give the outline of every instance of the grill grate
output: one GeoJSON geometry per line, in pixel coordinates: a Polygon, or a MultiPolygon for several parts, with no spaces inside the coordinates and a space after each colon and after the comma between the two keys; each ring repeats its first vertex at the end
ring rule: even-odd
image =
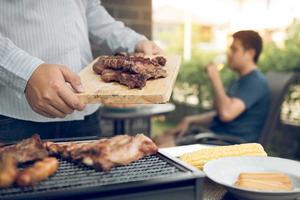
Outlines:
{"type": "Polygon", "coordinates": [[[68,189],[86,188],[90,187],[132,182],[172,176],[187,173],[157,154],[155,155],[149,156],[134,162],[131,165],[115,167],[110,172],[96,171],[96,170],[85,166],[81,166],[65,160],[60,160],[60,166],[55,175],[46,180],[39,183],[33,187],[24,187],[26,188],[15,187],[4,189],[0,189],[0,200],[1,198],[17,197],[23,194],[33,194],[38,195],[39,193],[57,191],[68,189]]]}

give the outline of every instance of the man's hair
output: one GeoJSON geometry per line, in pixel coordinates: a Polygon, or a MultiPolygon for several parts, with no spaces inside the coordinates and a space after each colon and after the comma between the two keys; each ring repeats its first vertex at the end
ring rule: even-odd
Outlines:
{"type": "Polygon", "coordinates": [[[257,62],[263,47],[262,39],[258,33],[254,31],[250,30],[242,30],[244,31],[239,31],[233,34],[233,38],[236,39],[240,40],[244,49],[249,50],[249,49],[253,49],[255,50],[254,61],[256,64],[257,62]]]}

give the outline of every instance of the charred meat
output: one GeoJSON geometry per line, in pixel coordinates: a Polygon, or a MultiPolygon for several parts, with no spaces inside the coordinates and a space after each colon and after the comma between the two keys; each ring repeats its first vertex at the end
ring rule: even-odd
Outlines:
{"type": "Polygon", "coordinates": [[[146,156],[151,155],[156,153],[158,149],[152,140],[142,134],[139,134],[135,136],[122,135],[118,136],[108,139],[104,139],[98,140],[94,142],[81,144],[83,143],[56,144],[49,142],[45,144],[50,153],[54,155],[60,155],[65,158],[69,158],[70,159],[92,167],[106,171],[110,170],[113,166],[127,165],[134,161],[138,160],[146,156]]]}
{"type": "Polygon", "coordinates": [[[37,160],[42,159],[48,156],[48,153],[44,146],[42,141],[38,134],[31,136],[31,138],[25,139],[14,145],[6,146],[0,148],[0,155],[3,154],[10,154],[15,158],[18,163],[22,163],[30,161],[34,161],[37,160]]]}
{"type": "Polygon", "coordinates": [[[127,86],[132,89],[133,88],[138,88],[140,89],[146,85],[146,80],[152,79],[163,78],[167,76],[167,71],[162,67],[166,65],[166,60],[164,57],[160,56],[151,59],[144,57],[139,54],[135,55],[129,55],[125,53],[120,53],[113,56],[101,56],[93,66],[93,70],[100,75],[103,81],[108,82],[115,81],[127,86]]]}

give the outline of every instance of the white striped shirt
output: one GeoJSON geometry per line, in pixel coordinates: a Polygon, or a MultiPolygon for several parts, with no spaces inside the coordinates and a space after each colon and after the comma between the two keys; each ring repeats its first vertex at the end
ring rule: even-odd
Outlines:
{"type": "Polygon", "coordinates": [[[25,97],[24,92],[27,82],[34,70],[42,63],[62,64],[67,66],[72,70],[77,73],[85,66],[92,61],[91,45],[107,49],[114,53],[118,51],[122,51],[133,52],[135,46],[138,41],[145,39],[145,37],[124,26],[124,24],[113,19],[106,11],[101,4],[99,0],[0,0],[0,115],[26,120],[43,122],[54,121],[60,121],[79,120],[92,113],[98,109],[98,105],[88,105],[85,110],[80,112],[76,111],[63,119],[53,119],[44,117],[33,111],[30,107],[25,97]]]}

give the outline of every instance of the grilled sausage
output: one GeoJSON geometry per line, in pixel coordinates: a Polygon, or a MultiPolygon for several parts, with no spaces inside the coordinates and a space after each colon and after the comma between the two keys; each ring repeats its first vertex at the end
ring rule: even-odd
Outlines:
{"type": "Polygon", "coordinates": [[[59,164],[57,159],[53,157],[48,157],[40,161],[38,161],[32,166],[25,169],[18,174],[17,179],[17,184],[20,186],[27,186],[36,184],[38,182],[46,179],[57,171],[59,164]]]}
{"type": "Polygon", "coordinates": [[[9,187],[13,184],[17,176],[18,171],[17,167],[17,163],[15,158],[12,155],[8,154],[3,154],[1,155],[0,156],[0,188],[4,188],[9,187]]]}

